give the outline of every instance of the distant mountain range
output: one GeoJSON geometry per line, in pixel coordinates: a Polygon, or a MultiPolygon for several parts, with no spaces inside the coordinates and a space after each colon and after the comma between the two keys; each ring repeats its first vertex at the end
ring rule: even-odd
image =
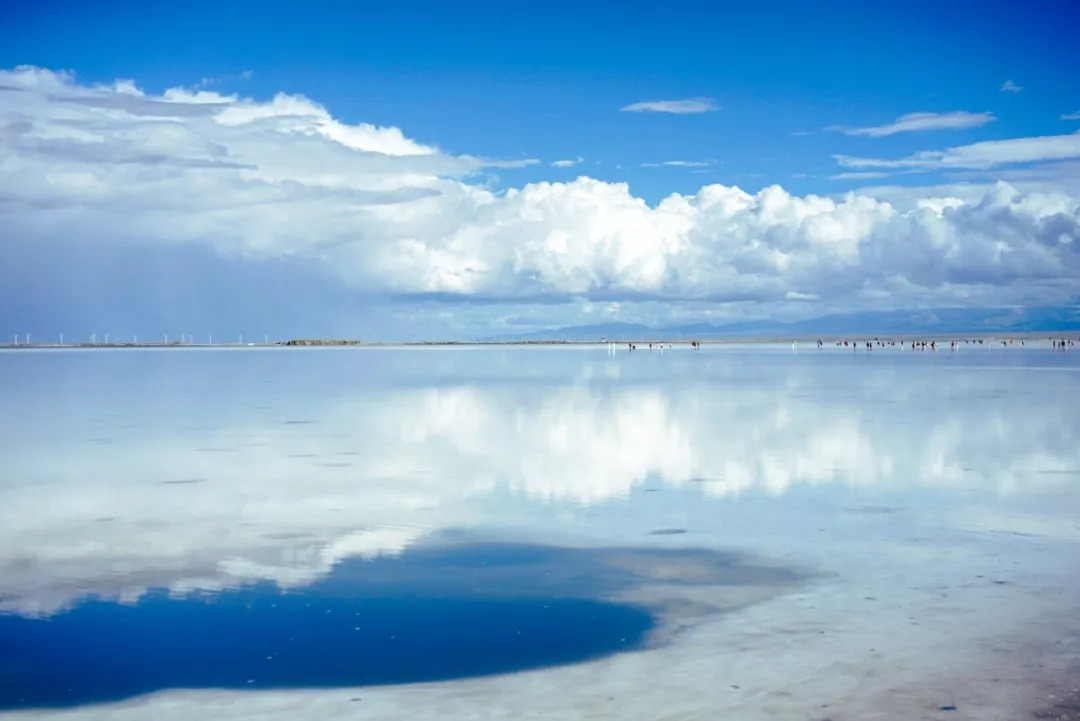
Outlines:
{"type": "Polygon", "coordinates": [[[699,323],[658,327],[627,323],[612,323],[572,326],[542,331],[483,338],[488,341],[563,340],[567,341],[620,340],[738,338],[779,338],[817,336],[988,333],[1067,332],[1080,331],[1080,307],[1010,307],[1006,308],[950,308],[910,311],[879,311],[827,316],[792,322],[768,320],[747,321],[724,324],[699,323]]]}

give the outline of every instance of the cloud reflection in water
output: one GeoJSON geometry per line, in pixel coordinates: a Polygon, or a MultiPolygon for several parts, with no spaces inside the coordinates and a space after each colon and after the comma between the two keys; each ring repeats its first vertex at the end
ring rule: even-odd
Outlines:
{"type": "Polygon", "coordinates": [[[277,353],[114,354],[110,359],[72,353],[36,371],[27,357],[0,359],[28,381],[3,389],[4,399],[27,409],[15,441],[5,446],[0,467],[0,607],[31,615],[52,612],[89,591],[133,600],[154,586],[180,593],[270,578],[285,588],[310,584],[346,558],[398,554],[424,536],[499,523],[498,504],[527,502],[535,516],[556,529],[558,506],[604,505],[650,483],[721,502],[739,493],[781,494],[798,485],[843,484],[882,489],[921,486],[1020,496],[1053,492],[1074,483],[1080,468],[1080,409],[1058,400],[1076,391],[1080,375],[1068,369],[1024,372],[1012,367],[988,368],[985,355],[934,361],[881,356],[873,362],[836,354],[795,358],[777,353],[658,354],[602,359],[587,351],[510,350],[502,351],[364,351],[277,353]],[[68,395],[77,384],[92,396],[73,410],[68,395]],[[67,406],[67,416],[47,411],[67,406]]]}

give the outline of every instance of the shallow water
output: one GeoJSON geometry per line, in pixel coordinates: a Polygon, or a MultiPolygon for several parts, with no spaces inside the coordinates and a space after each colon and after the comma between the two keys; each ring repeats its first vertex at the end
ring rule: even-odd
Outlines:
{"type": "Polygon", "coordinates": [[[527,702],[535,717],[625,717],[657,710],[697,717],[784,718],[878,710],[885,717],[931,713],[956,703],[952,718],[991,718],[1009,702],[1033,704],[1038,684],[1068,678],[1080,540],[1080,355],[1030,346],[930,352],[757,346],[610,352],[607,348],[106,350],[0,352],[0,406],[7,410],[0,445],[0,708],[58,707],[37,714],[131,716],[290,717],[299,702],[319,719],[362,712],[373,718],[499,716],[527,702]],[[277,656],[289,635],[310,635],[302,650],[277,656]],[[1030,668],[1015,659],[1044,657],[1053,643],[1061,658],[1030,668]]]}
{"type": "Polygon", "coordinates": [[[598,589],[587,559],[569,549],[497,545],[471,545],[418,553],[408,550],[397,559],[345,560],[314,584],[286,592],[271,583],[254,583],[217,592],[174,595],[155,590],[128,604],[94,598],[79,600],[72,608],[44,619],[0,615],[0,668],[5,668],[0,709],[115,700],[169,688],[265,688],[347,686],[441,680],[569,663],[639,646],[653,622],[644,608],[580,598],[585,588],[598,589]],[[560,584],[538,584],[553,568],[565,575],[569,566],[575,572],[560,584]],[[502,584],[517,582],[513,594],[502,584]]]}

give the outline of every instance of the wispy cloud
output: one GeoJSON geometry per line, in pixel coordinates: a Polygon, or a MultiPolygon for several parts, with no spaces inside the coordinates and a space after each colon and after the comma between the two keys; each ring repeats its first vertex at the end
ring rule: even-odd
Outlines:
{"type": "Polygon", "coordinates": [[[714,111],[718,109],[713,100],[706,97],[697,97],[688,99],[668,100],[653,100],[634,103],[620,108],[620,112],[650,112],[674,114],[696,114],[714,111]]]}
{"type": "Polygon", "coordinates": [[[877,179],[888,177],[893,174],[880,171],[863,171],[861,172],[847,172],[829,176],[833,180],[854,180],[877,179]]]}
{"type": "Polygon", "coordinates": [[[584,159],[580,155],[575,159],[564,159],[553,161],[551,164],[552,167],[561,168],[568,168],[580,164],[584,159]]]}
{"type": "Polygon", "coordinates": [[[1080,157],[1080,131],[1071,134],[1051,136],[1042,136],[983,142],[939,150],[921,151],[901,159],[879,159],[837,155],[832,156],[841,166],[851,168],[900,168],[930,170],[949,168],[987,169],[1004,165],[1032,162],[1069,159],[1080,157]]]}
{"type": "Polygon", "coordinates": [[[999,92],[1003,92],[1018,93],[1024,89],[1023,86],[1020,86],[1010,79],[1007,79],[1002,85],[999,90],[999,92]]]}
{"type": "Polygon", "coordinates": [[[512,159],[505,160],[493,159],[478,159],[471,156],[464,156],[476,161],[479,166],[491,168],[495,168],[512,169],[528,167],[541,164],[540,160],[532,158],[512,159]]]}
{"type": "Polygon", "coordinates": [[[1075,112],[1061,115],[1060,118],[1062,120],[1080,120],[1080,111],[1075,112]]]}
{"type": "Polygon", "coordinates": [[[1027,192],[1048,192],[1067,193],[1075,196],[1080,195],[1080,159],[1033,164],[1011,168],[997,169],[992,171],[974,170],[951,171],[945,174],[948,179],[959,182],[980,183],[986,185],[999,181],[1005,181],[1027,192]]]}
{"type": "Polygon", "coordinates": [[[676,167],[692,167],[697,168],[710,166],[714,163],[711,161],[697,161],[675,160],[670,161],[664,161],[662,165],[676,167]]]}
{"type": "Polygon", "coordinates": [[[197,90],[203,90],[234,81],[248,81],[252,77],[253,71],[248,69],[237,74],[212,77],[204,77],[194,84],[193,88],[197,90]]]}
{"type": "Polygon", "coordinates": [[[840,126],[829,126],[826,130],[838,131],[851,136],[883,137],[899,133],[951,129],[963,129],[983,126],[995,120],[995,116],[989,112],[972,113],[965,111],[955,111],[944,113],[920,112],[906,114],[897,118],[894,122],[885,125],[855,128],[840,126]]]}
{"type": "Polygon", "coordinates": [[[711,166],[715,163],[712,161],[699,161],[677,160],[672,160],[668,161],[643,163],[641,167],[655,168],[660,167],[706,168],[711,166]]]}

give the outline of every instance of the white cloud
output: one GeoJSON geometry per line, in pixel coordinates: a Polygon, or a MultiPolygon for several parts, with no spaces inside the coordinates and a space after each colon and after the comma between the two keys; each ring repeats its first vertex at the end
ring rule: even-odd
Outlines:
{"type": "MultiPolygon", "coordinates": [[[[993,192],[997,184],[1003,181],[1023,194],[1053,197],[1071,196],[1080,198],[1080,160],[1067,160],[1014,167],[985,170],[952,170],[944,172],[945,182],[933,185],[913,185],[869,186],[859,187],[855,192],[906,208],[916,208],[943,198],[960,198],[964,205],[976,205],[993,192]]],[[[886,173],[885,177],[891,177],[892,173],[886,173]]]]}
{"type": "Polygon", "coordinates": [[[832,156],[841,166],[853,168],[898,168],[931,170],[955,168],[960,169],[986,169],[1004,165],[1045,161],[1062,160],[1080,157],[1080,131],[1071,134],[1052,136],[1029,137],[990,141],[949,148],[944,150],[921,151],[902,159],[880,159],[838,155],[832,156]]]}
{"type": "Polygon", "coordinates": [[[217,85],[232,81],[249,81],[253,74],[253,71],[249,69],[234,75],[219,76],[213,77],[204,77],[197,82],[194,87],[197,89],[205,89],[217,85]]]}
{"type": "Polygon", "coordinates": [[[879,126],[852,128],[836,126],[827,129],[841,132],[847,135],[857,136],[881,137],[906,132],[915,132],[948,129],[964,129],[982,126],[995,120],[995,116],[990,112],[971,113],[964,110],[945,113],[930,113],[926,112],[912,113],[901,116],[891,123],[879,126]]]}
{"type": "Polygon", "coordinates": [[[552,167],[561,168],[569,168],[582,163],[584,160],[580,155],[575,159],[564,159],[553,161],[551,164],[552,167]]]}
{"type": "MultiPolygon", "coordinates": [[[[226,257],[300,258],[317,264],[355,289],[395,298],[513,302],[548,300],[741,302],[767,304],[795,297],[818,297],[831,307],[916,303],[967,304],[978,296],[1055,302],[1075,296],[1080,263],[1073,244],[1058,239],[1080,237],[1080,205],[1075,197],[1052,193],[1021,194],[1004,184],[945,214],[898,206],[858,193],[838,198],[794,196],[776,185],[751,194],[736,187],[708,185],[691,194],[673,194],[653,206],[631,193],[628,185],[582,177],[567,183],[538,182],[500,192],[468,181],[485,168],[532,163],[450,155],[395,128],[340,123],[324,108],[301,96],[279,95],[265,101],[178,89],[155,97],[128,83],[87,88],[67,75],[28,68],[1,74],[0,111],[0,221],[3,244],[31,248],[41,240],[77,238],[80,245],[132,243],[158,247],[193,243],[226,257]]],[[[841,165],[872,172],[895,167],[983,167],[1038,158],[1080,156],[1080,134],[974,144],[897,161],[841,158],[841,165]]]]}
{"type": "Polygon", "coordinates": [[[652,112],[674,114],[696,114],[714,111],[718,109],[713,100],[705,97],[696,97],[696,98],[673,100],[653,100],[633,103],[620,108],[621,112],[652,112]]]}
{"type": "Polygon", "coordinates": [[[830,179],[837,180],[851,180],[876,179],[888,177],[890,173],[878,171],[866,171],[864,172],[849,172],[841,173],[830,176],[830,179]]]}
{"type": "Polygon", "coordinates": [[[1075,112],[1061,115],[1060,118],[1062,120],[1080,120],[1080,111],[1075,112]]]}
{"type": "Polygon", "coordinates": [[[947,210],[961,208],[965,204],[962,199],[950,197],[921,199],[917,202],[917,206],[921,209],[928,209],[937,214],[942,214],[947,210]]]}
{"type": "Polygon", "coordinates": [[[673,167],[696,168],[705,168],[713,165],[713,161],[698,161],[676,160],[644,163],[640,167],[656,168],[657,167],[673,167]]]}
{"type": "Polygon", "coordinates": [[[712,161],[698,161],[676,160],[670,161],[663,161],[662,165],[673,167],[686,167],[695,168],[708,167],[712,165],[712,161]]]}
{"type": "Polygon", "coordinates": [[[1002,85],[998,91],[1002,92],[1019,93],[1024,89],[1023,86],[1019,86],[1012,80],[1008,78],[1002,85]]]}

